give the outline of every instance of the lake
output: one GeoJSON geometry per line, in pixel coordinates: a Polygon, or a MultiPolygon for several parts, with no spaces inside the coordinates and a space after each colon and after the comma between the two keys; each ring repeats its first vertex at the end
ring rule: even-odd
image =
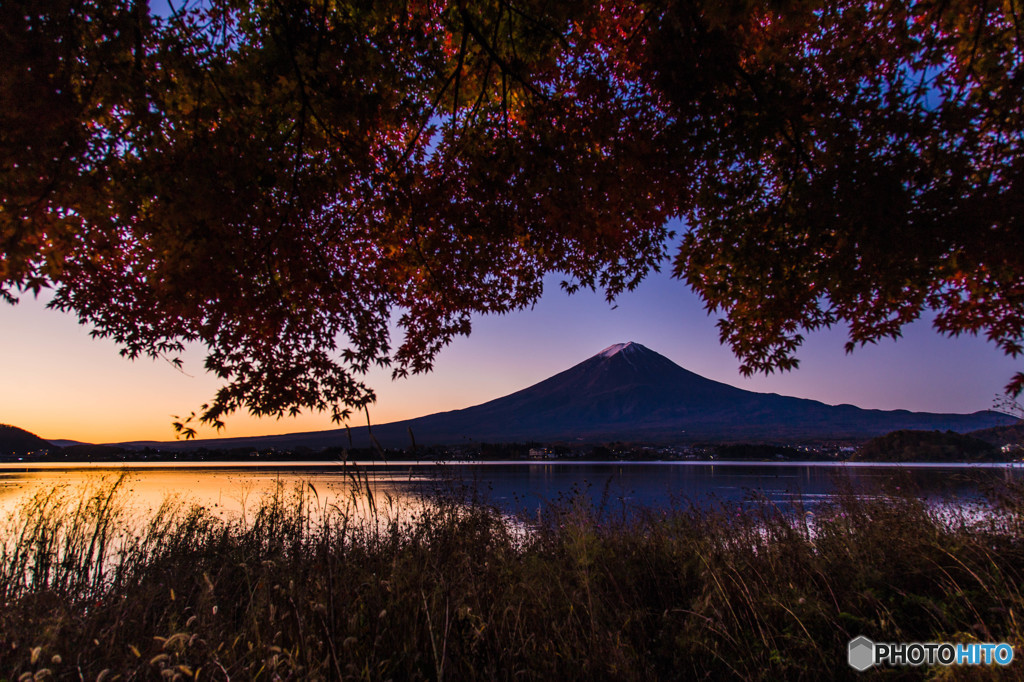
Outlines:
{"type": "Polygon", "coordinates": [[[323,462],[189,464],[177,466],[159,463],[115,467],[110,465],[0,465],[0,516],[5,516],[41,490],[59,489],[72,496],[79,488],[97,488],[125,474],[122,490],[127,506],[143,514],[157,508],[169,495],[186,504],[196,503],[225,518],[242,516],[257,507],[262,497],[301,488],[319,506],[333,505],[364,513],[371,507],[391,513],[417,509],[435,493],[473,494],[509,513],[533,517],[547,506],[579,497],[611,513],[693,504],[704,507],[721,502],[742,504],[756,497],[786,508],[796,502],[809,509],[848,487],[865,496],[883,490],[908,492],[930,500],[976,500],[984,489],[1010,482],[1024,483],[1024,468],[1018,464],[951,465],[790,462],[778,463],[718,462],[607,462],[531,461],[525,462],[390,463],[368,462],[330,465],[323,462]]]}

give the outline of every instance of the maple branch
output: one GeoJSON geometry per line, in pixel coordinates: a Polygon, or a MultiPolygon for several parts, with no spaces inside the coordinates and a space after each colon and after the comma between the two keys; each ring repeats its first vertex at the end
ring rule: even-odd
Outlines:
{"type": "Polygon", "coordinates": [[[464,26],[492,59],[498,64],[500,69],[511,76],[533,94],[544,101],[548,100],[547,96],[539,90],[501,57],[489,43],[476,26],[464,4],[460,3],[459,10],[464,26]]]}

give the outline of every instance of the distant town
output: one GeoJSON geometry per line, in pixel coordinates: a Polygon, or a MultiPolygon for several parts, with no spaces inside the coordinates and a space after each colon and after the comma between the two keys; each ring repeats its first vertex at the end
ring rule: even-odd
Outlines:
{"type": "Polygon", "coordinates": [[[474,443],[444,446],[349,448],[339,446],[316,449],[302,446],[285,449],[247,447],[221,448],[146,447],[138,449],[107,445],[76,444],[63,447],[54,446],[40,439],[29,441],[30,433],[4,425],[8,438],[0,441],[0,463],[159,463],[247,462],[331,464],[360,461],[392,462],[548,461],[677,461],[826,462],[863,461],[910,462],[977,462],[1020,461],[1024,455],[1024,427],[1017,425],[979,432],[980,437],[952,432],[903,430],[865,441],[838,440],[795,443],[721,443],[663,444],[616,442],[596,444],[526,442],[522,443],[474,443]],[[32,446],[12,446],[14,431],[32,446]]]}

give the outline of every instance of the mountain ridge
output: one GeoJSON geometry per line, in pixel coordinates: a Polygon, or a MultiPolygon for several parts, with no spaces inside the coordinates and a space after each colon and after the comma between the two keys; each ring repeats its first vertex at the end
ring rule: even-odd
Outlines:
{"type": "Polygon", "coordinates": [[[127,447],[155,446],[181,449],[243,447],[311,447],[346,446],[369,447],[374,439],[385,447],[408,447],[411,433],[419,445],[451,445],[485,442],[561,441],[588,442],[623,440],[638,442],[673,442],[869,438],[900,429],[952,430],[962,432],[1015,423],[1012,417],[991,411],[957,414],[865,409],[848,404],[836,405],[772,393],[756,393],[702,377],[636,342],[617,343],[565,370],[525,388],[477,405],[372,427],[373,440],[366,426],[257,437],[221,438],[189,441],[117,443],[127,447]]]}

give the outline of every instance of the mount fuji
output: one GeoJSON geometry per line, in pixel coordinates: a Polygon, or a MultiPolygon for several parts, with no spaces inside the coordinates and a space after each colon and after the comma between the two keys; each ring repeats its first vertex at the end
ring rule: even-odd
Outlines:
{"type": "MultiPolygon", "coordinates": [[[[418,444],[465,444],[471,442],[600,442],[604,441],[665,442],[840,439],[867,438],[900,429],[969,431],[1014,423],[1014,418],[988,410],[964,415],[864,409],[851,405],[828,405],[819,401],[747,391],[699,376],[640,344],[632,342],[614,345],[554,376],[519,391],[476,406],[372,427],[373,436],[385,447],[408,447],[411,433],[418,444]]],[[[194,448],[273,447],[283,449],[305,446],[315,449],[349,444],[345,429],[261,437],[213,439],[159,445],[194,448]]],[[[351,429],[353,445],[366,448],[371,442],[365,427],[351,429]]]]}

